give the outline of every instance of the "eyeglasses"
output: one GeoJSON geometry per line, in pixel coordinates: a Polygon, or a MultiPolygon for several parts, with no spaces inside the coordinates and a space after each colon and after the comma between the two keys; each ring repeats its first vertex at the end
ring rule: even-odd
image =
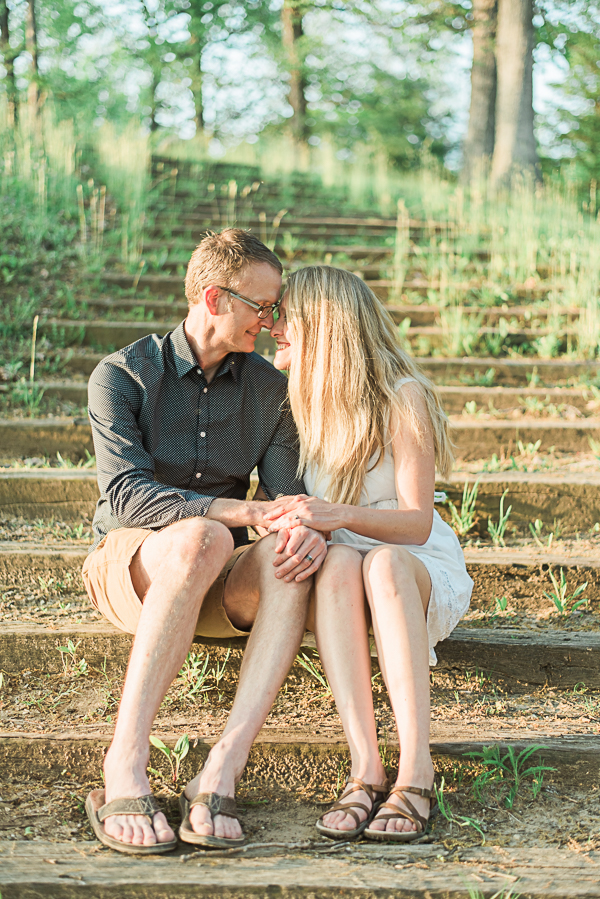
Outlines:
{"type": "Polygon", "coordinates": [[[270,314],[274,313],[281,303],[281,298],[275,304],[260,304],[237,293],[228,288],[220,287],[216,285],[218,289],[228,293],[232,296],[249,306],[257,312],[257,315],[260,320],[267,318],[270,314]]]}

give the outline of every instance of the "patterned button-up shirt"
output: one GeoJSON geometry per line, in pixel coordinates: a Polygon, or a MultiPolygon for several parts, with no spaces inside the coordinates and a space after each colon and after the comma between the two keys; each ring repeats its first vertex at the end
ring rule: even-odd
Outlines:
{"type": "MultiPolygon", "coordinates": [[[[257,353],[229,353],[212,381],[208,384],[187,340],[183,323],[164,337],[152,334],[106,357],[95,369],[89,381],[89,412],[96,455],[100,495],[93,522],[95,548],[106,533],[114,528],[133,527],[159,529],[186,518],[205,515],[215,497],[245,499],[254,467],[258,468],[259,481],[268,498],[305,492],[302,480],[297,477],[298,456],[297,433],[287,400],[287,379],[257,353]]],[[[249,541],[246,528],[231,529],[237,547],[249,541]]]]}

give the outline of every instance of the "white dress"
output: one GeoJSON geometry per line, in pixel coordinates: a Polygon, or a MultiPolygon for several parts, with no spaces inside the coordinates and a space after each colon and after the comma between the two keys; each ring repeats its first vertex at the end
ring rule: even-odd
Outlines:
{"type": "MultiPolygon", "coordinates": [[[[424,545],[402,545],[422,562],[428,570],[432,586],[427,615],[427,626],[429,641],[429,664],[433,666],[437,661],[434,649],[435,644],[448,637],[468,608],[474,583],[467,572],[462,550],[454,531],[443,521],[438,512],[434,510],[432,529],[428,539],[424,545]]],[[[390,510],[398,508],[395,480],[394,460],[391,445],[387,445],[382,462],[366,475],[359,503],[361,507],[390,510]]],[[[360,535],[344,527],[333,532],[331,544],[345,544],[362,551],[368,551],[385,543],[383,541],[360,535]]],[[[327,500],[328,484],[326,477],[318,478],[316,469],[310,465],[304,476],[307,493],[327,500]]],[[[397,388],[415,379],[407,378],[398,382],[397,388]]]]}

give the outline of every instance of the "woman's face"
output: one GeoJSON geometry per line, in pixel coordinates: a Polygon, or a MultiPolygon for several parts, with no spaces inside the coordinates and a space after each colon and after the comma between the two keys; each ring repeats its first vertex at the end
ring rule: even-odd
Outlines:
{"type": "Polygon", "coordinates": [[[291,366],[292,355],[293,349],[286,316],[286,311],[287,291],[283,297],[278,311],[279,315],[270,332],[271,336],[277,340],[277,350],[273,361],[274,367],[280,370],[288,370],[291,366]]]}

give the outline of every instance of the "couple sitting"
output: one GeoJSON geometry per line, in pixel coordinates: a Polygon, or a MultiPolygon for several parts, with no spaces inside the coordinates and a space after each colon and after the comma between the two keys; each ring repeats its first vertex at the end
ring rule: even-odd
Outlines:
{"type": "Polygon", "coordinates": [[[256,237],[239,229],[208,235],[193,253],[186,276],[187,319],[166,337],[149,336],[105,358],[90,378],[89,399],[101,494],[94,519],[95,542],[82,571],[91,602],[118,628],[135,634],[113,740],[104,762],[105,788],[89,794],[85,807],[98,839],[117,850],[139,854],[168,851],[176,845],[175,835],[150,792],[147,774],[150,729],[166,692],[182,665],[195,635],[223,638],[249,634],[235,699],[224,732],[181,797],[180,840],[204,847],[238,846],[244,841],[234,796],[251,747],[296,656],[306,628],[313,632],[351,750],[352,772],[341,797],[317,822],[318,831],[330,837],[408,841],[425,831],[432,801],[434,773],[429,748],[429,664],[436,663],[432,646],[451,632],[468,606],[472,586],[457,538],[434,510],[435,465],[446,475],[452,462],[446,419],[435,390],[396,342],[394,326],[383,306],[359,277],[333,267],[311,266],[291,274],[280,302],[282,263],[256,237]],[[379,755],[371,690],[370,627],[396,721],[401,752],[398,777],[390,784],[379,755]],[[274,366],[253,352],[256,337],[264,326],[278,342],[274,366]],[[261,483],[254,500],[245,500],[254,467],[261,483]],[[248,544],[247,527],[252,527],[262,538],[248,544]]]}

